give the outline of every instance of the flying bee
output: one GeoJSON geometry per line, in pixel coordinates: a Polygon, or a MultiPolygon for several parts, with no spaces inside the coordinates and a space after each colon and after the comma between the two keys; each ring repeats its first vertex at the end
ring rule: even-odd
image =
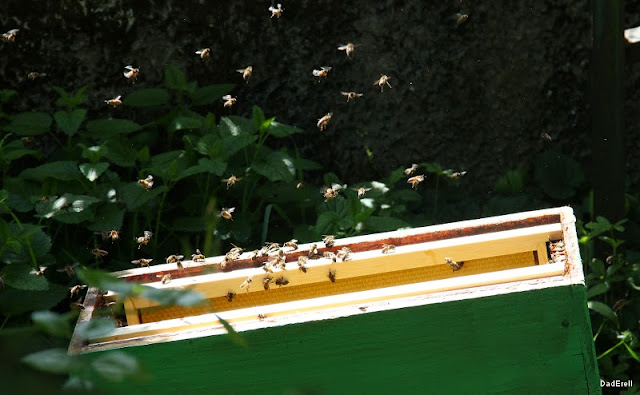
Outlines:
{"type": "Polygon", "coordinates": [[[7,32],[2,34],[2,40],[6,42],[14,42],[18,32],[19,32],[19,29],[12,29],[7,32]]]}
{"type": "Polygon", "coordinates": [[[302,189],[304,186],[305,185],[301,182],[299,182],[296,186],[297,189],[302,189]]]}
{"type": "Polygon", "coordinates": [[[345,45],[340,45],[337,49],[341,51],[345,51],[346,55],[350,58],[352,57],[355,49],[355,45],[352,43],[348,43],[345,45]]]}
{"type": "Polygon", "coordinates": [[[122,104],[121,97],[123,96],[119,95],[114,98],[107,100],[103,101],[107,104],[115,108],[116,107],[120,106],[122,104]]]}
{"type": "Polygon", "coordinates": [[[284,243],[283,247],[290,247],[292,250],[293,251],[298,249],[298,245],[297,244],[298,240],[294,239],[293,239],[289,241],[284,243]]]}
{"type": "Polygon", "coordinates": [[[205,258],[205,257],[197,247],[196,250],[195,254],[192,254],[191,257],[192,261],[195,262],[204,262],[205,258]]]}
{"type": "Polygon", "coordinates": [[[101,232],[101,233],[103,240],[110,239],[113,241],[119,240],[120,236],[119,231],[117,230],[110,230],[112,231],[101,232]]]}
{"type": "Polygon", "coordinates": [[[546,132],[542,132],[540,136],[542,139],[546,140],[551,141],[553,140],[551,136],[547,133],[546,132]]]}
{"type": "Polygon", "coordinates": [[[268,9],[268,11],[270,11],[272,13],[270,18],[273,18],[274,16],[279,19],[281,16],[284,10],[282,7],[283,6],[279,3],[278,2],[277,7],[270,6],[268,9]]]}
{"type": "Polygon", "coordinates": [[[335,236],[331,235],[323,235],[323,242],[327,248],[330,248],[334,246],[335,240],[335,236]]]}
{"type": "Polygon", "coordinates": [[[162,276],[161,281],[161,282],[163,285],[169,283],[171,280],[171,274],[166,274],[162,276]]]}
{"type": "Polygon", "coordinates": [[[231,291],[228,291],[227,295],[226,296],[226,297],[228,301],[228,302],[232,302],[232,301],[235,297],[236,295],[237,294],[231,291]]]}
{"type": "Polygon", "coordinates": [[[122,72],[125,77],[133,82],[137,81],[137,77],[138,78],[140,73],[140,69],[139,68],[135,68],[131,65],[129,65],[124,67],[124,68],[129,71],[122,72]]]}
{"type": "Polygon", "coordinates": [[[260,322],[261,321],[262,321],[267,318],[267,315],[263,314],[258,314],[258,316],[257,316],[260,322]]]}
{"type": "Polygon", "coordinates": [[[264,290],[269,290],[271,282],[273,282],[273,278],[269,276],[265,276],[262,281],[263,283],[264,290]]]}
{"type": "Polygon", "coordinates": [[[140,249],[142,245],[147,245],[150,241],[152,236],[153,236],[152,232],[148,231],[144,231],[143,236],[138,237],[136,238],[136,242],[139,244],[138,249],[140,249]]]}
{"type": "Polygon", "coordinates": [[[463,171],[461,172],[454,172],[449,175],[449,177],[454,179],[459,178],[463,176],[467,173],[467,171],[463,171]]]}
{"type": "Polygon", "coordinates": [[[303,256],[299,256],[298,259],[297,263],[299,267],[299,270],[303,272],[303,273],[307,273],[307,269],[306,265],[308,261],[308,257],[303,256]]]}
{"type": "Polygon", "coordinates": [[[76,285],[70,288],[70,298],[72,299],[76,297],[74,296],[77,296],[81,290],[87,288],[87,285],[76,285]]]}
{"type": "Polygon", "coordinates": [[[333,199],[337,197],[342,186],[338,184],[332,184],[332,186],[330,187],[322,187],[321,192],[325,198],[325,202],[328,202],[328,200],[333,199]]]}
{"type": "Polygon", "coordinates": [[[147,266],[145,267],[149,267],[149,263],[154,260],[153,259],[149,259],[141,258],[142,259],[132,260],[131,263],[137,265],[138,265],[142,267],[147,266]]]}
{"type": "Polygon", "coordinates": [[[319,69],[314,69],[312,72],[313,75],[320,78],[325,78],[327,77],[329,72],[332,68],[333,67],[325,66],[321,66],[321,68],[319,69]]]}
{"type": "Polygon", "coordinates": [[[407,180],[408,181],[406,182],[411,184],[413,189],[415,189],[419,183],[423,182],[424,180],[424,175],[418,175],[412,177],[407,180]]]}
{"type": "Polygon", "coordinates": [[[392,88],[392,87],[388,81],[391,77],[389,77],[385,75],[381,75],[381,77],[373,83],[373,85],[377,85],[381,88],[381,92],[383,92],[385,84],[386,85],[390,87],[388,88],[392,88]]]}
{"type": "Polygon", "coordinates": [[[317,256],[318,254],[317,246],[316,244],[312,244],[309,250],[308,255],[309,258],[313,258],[317,256]]]}
{"type": "Polygon", "coordinates": [[[336,257],[344,262],[350,259],[350,254],[352,251],[347,247],[343,247],[336,253],[336,257]]]}
{"type": "Polygon", "coordinates": [[[220,215],[222,217],[225,219],[229,220],[233,221],[232,214],[235,211],[235,207],[227,208],[226,207],[221,210],[220,215]]]}
{"type": "Polygon", "coordinates": [[[396,248],[394,245],[388,244],[383,244],[382,247],[382,253],[385,254],[394,253],[396,248]]]}
{"type": "Polygon", "coordinates": [[[404,170],[404,174],[408,176],[412,175],[417,169],[418,168],[418,164],[415,164],[415,163],[410,166],[412,167],[407,168],[404,170]]]}
{"type": "Polygon", "coordinates": [[[354,100],[358,97],[362,97],[364,95],[361,93],[357,93],[352,91],[348,92],[346,92],[342,91],[341,94],[342,95],[347,97],[347,102],[351,101],[349,100],[354,100]]]}
{"type": "Polygon", "coordinates": [[[323,257],[331,260],[333,264],[337,262],[337,255],[332,252],[326,251],[328,252],[324,252],[323,257]]]}
{"type": "Polygon", "coordinates": [[[211,49],[209,48],[204,48],[195,52],[195,54],[199,55],[201,58],[203,60],[209,57],[211,53],[211,49]]]}
{"type": "Polygon", "coordinates": [[[240,285],[240,289],[242,289],[246,288],[246,289],[248,293],[250,287],[253,280],[251,276],[250,276],[240,285]]]}
{"type": "Polygon", "coordinates": [[[46,77],[47,74],[46,73],[30,72],[29,74],[28,72],[27,78],[32,81],[38,78],[41,78],[46,77]]]}
{"type": "Polygon", "coordinates": [[[184,258],[184,256],[183,255],[173,254],[175,255],[171,255],[166,258],[166,263],[169,264],[173,263],[177,263],[179,268],[182,266],[181,263],[181,262],[184,258]]]}
{"type": "Polygon", "coordinates": [[[458,13],[455,15],[456,19],[456,26],[459,26],[463,24],[468,21],[469,16],[468,14],[464,14],[458,13]]]}
{"type": "Polygon", "coordinates": [[[359,199],[365,196],[366,192],[370,191],[372,189],[370,188],[361,187],[357,188],[352,188],[352,190],[356,191],[359,199]]]}
{"type": "Polygon", "coordinates": [[[239,178],[232,174],[229,178],[225,179],[222,179],[222,182],[225,182],[228,190],[231,186],[236,185],[234,184],[242,179],[243,178],[239,178]]]}
{"type": "Polygon", "coordinates": [[[31,274],[39,276],[43,276],[45,271],[46,271],[47,267],[45,266],[40,266],[39,265],[38,270],[33,269],[30,271],[30,275],[31,274]]]}
{"type": "Polygon", "coordinates": [[[237,101],[237,99],[232,97],[231,95],[225,95],[221,98],[224,102],[224,108],[231,108],[237,101]]]}
{"type": "Polygon", "coordinates": [[[275,280],[275,284],[281,287],[289,284],[289,281],[285,278],[281,276],[275,280]]]}
{"type": "Polygon", "coordinates": [[[81,264],[77,262],[72,265],[70,264],[66,264],[63,268],[59,269],[56,270],[56,271],[61,273],[63,272],[67,274],[70,278],[74,276],[75,274],[75,268],[79,266],[81,264]]]}
{"type": "Polygon", "coordinates": [[[460,270],[460,269],[464,263],[462,262],[459,263],[451,259],[452,258],[445,257],[445,263],[449,265],[452,269],[453,272],[460,270]]]}
{"type": "Polygon", "coordinates": [[[137,183],[144,187],[147,191],[151,189],[152,188],[154,184],[153,177],[152,175],[148,175],[145,179],[139,179],[137,183]]]}
{"type": "Polygon", "coordinates": [[[330,112],[328,113],[319,119],[318,118],[317,127],[318,127],[320,131],[324,131],[327,127],[328,123],[331,119],[332,117],[332,113],[330,112]]]}
{"type": "Polygon", "coordinates": [[[236,71],[242,74],[242,76],[246,83],[248,83],[249,80],[252,75],[253,70],[252,66],[248,66],[248,67],[241,69],[237,69],[236,71]]]}
{"type": "Polygon", "coordinates": [[[336,279],[336,270],[332,269],[330,269],[328,275],[329,278],[332,283],[335,283],[336,279]]]}
{"type": "Polygon", "coordinates": [[[96,248],[95,248],[93,249],[92,249],[91,253],[97,257],[100,258],[108,255],[108,253],[107,251],[96,248]]]}

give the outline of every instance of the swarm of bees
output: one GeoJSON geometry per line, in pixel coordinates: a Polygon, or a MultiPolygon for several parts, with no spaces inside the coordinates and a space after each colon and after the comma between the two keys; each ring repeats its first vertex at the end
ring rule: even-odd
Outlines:
{"type": "Polygon", "coordinates": [[[222,98],[224,105],[223,103],[224,108],[232,108],[233,106],[237,101],[238,100],[230,95],[224,95],[222,98]]]}
{"type": "Polygon", "coordinates": [[[202,60],[208,59],[211,53],[211,49],[209,48],[204,48],[195,52],[196,55],[199,55],[202,60]]]}
{"type": "Polygon", "coordinates": [[[232,215],[232,214],[235,210],[235,207],[227,208],[226,207],[221,210],[219,216],[227,220],[233,220],[232,215]]]}
{"type": "Polygon", "coordinates": [[[365,94],[359,93],[357,93],[353,91],[347,92],[342,91],[341,94],[342,95],[347,97],[347,102],[351,101],[349,100],[354,100],[354,102],[357,97],[361,97],[365,94]]]}
{"type": "Polygon", "coordinates": [[[385,84],[386,85],[390,88],[392,88],[392,87],[389,82],[388,82],[391,77],[389,77],[386,75],[381,75],[381,77],[373,83],[373,85],[377,85],[381,88],[381,92],[383,92],[384,88],[385,84]]]}
{"type": "Polygon", "coordinates": [[[138,180],[138,184],[145,188],[147,191],[151,189],[152,188],[154,184],[153,177],[152,175],[148,175],[145,179],[140,179],[138,180]]]}
{"type": "Polygon", "coordinates": [[[318,118],[317,127],[318,127],[320,131],[322,131],[326,130],[328,123],[331,120],[333,113],[330,112],[328,113],[319,119],[318,118]]]}
{"type": "Polygon", "coordinates": [[[136,242],[138,243],[138,249],[140,249],[142,245],[148,245],[153,235],[153,233],[149,231],[144,231],[142,236],[136,238],[136,242]]]}
{"type": "Polygon", "coordinates": [[[124,77],[133,82],[134,83],[136,82],[138,78],[140,73],[140,69],[139,68],[135,68],[131,65],[129,65],[124,67],[127,71],[123,72],[124,77]]]}
{"type": "Polygon", "coordinates": [[[237,72],[242,74],[242,77],[247,84],[249,80],[252,75],[253,70],[252,66],[248,66],[248,67],[242,69],[238,69],[236,70],[237,72]]]}
{"type": "Polygon", "coordinates": [[[119,106],[122,104],[121,97],[123,96],[119,95],[114,98],[103,101],[110,106],[114,107],[114,108],[119,106]]]}
{"type": "Polygon", "coordinates": [[[270,11],[272,13],[270,18],[271,18],[275,17],[279,19],[281,17],[284,10],[282,7],[283,6],[279,3],[278,2],[277,7],[270,6],[268,9],[268,11],[270,11]]]}
{"type": "Polygon", "coordinates": [[[346,53],[347,57],[352,58],[354,53],[355,47],[356,46],[352,43],[348,43],[344,45],[339,45],[338,50],[343,51],[346,53]]]}
{"type": "Polygon", "coordinates": [[[15,42],[16,37],[18,32],[19,32],[19,29],[12,29],[7,32],[2,34],[2,41],[7,42],[11,42],[11,43],[15,42]]]}

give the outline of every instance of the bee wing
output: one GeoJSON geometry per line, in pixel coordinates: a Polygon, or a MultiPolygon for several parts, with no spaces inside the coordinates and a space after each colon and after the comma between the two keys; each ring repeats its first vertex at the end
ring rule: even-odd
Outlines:
{"type": "Polygon", "coordinates": [[[243,73],[248,69],[244,68],[242,69],[237,69],[235,70],[239,73],[243,73]]]}
{"type": "Polygon", "coordinates": [[[222,100],[229,100],[233,97],[230,95],[224,95],[222,98],[222,100]]]}
{"type": "Polygon", "coordinates": [[[348,46],[349,45],[341,45],[336,49],[341,50],[346,50],[348,46]]]}
{"type": "Polygon", "coordinates": [[[381,80],[382,79],[380,79],[376,80],[373,84],[374,85],[379,85],[381,80]]]}
{"type": "Polygon", "coordinates": [[[150,238],[151,236],[152,238],[152,232],[148,231],[144,231],[144,237],[150,238]]]}
{"type": "Polygon", "coordinates": [[[334,183],[333,183],[331,187],[334,191],[338,191],[342,189],[342,186],[338,184],[334,183]]]}
{"type": "Polygon", "coordinates": [[[345,96],[349,96],[349,92],[345,92],[343,91],[342,90],[341,95],[345,96]]]}
{"type": "Polygon", "coordinates": [[[332,68],[333,67],[327,66],[321,66],[321,69],[328,71],[330,71],[332,68]]]}
{"type": "Polygon", "coordinates": [[[314,69],[312,73],[313,73],[313,75],[318,77],[322,75],[322,70],[320,70],[314,69]]]}
{"type": "Polygon", "coordinates": [[[229,208],[227,211],[230,213],[233,213],[235,211],[235,207],[231,207],[233,208],[229,208]]]}

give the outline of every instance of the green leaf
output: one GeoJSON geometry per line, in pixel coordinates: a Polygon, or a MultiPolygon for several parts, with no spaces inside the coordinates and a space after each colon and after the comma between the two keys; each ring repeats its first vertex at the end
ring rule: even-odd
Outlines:
{"type": "Polygon", "coordinates": [[[252,109],[252,114],[256,129],[260,129],[263,124],[265,121],[265,116],[261,108],[256,105],[254,105],[252,109]]]}
{"type": "Polygon", "coordinates": [[[134,122],[126,119],[101,119],[99,120],[89,121],[86,126],[87,130],[86,136],[103,140],[121,134],[128,134],[140,130],[141,126],[134,122]]]}
{"type": "Polygon", "coordinates": [[[2,275],[4,283],[5,284],[19,290],[36,291],[44,291],[49,289],[49,284],[44,276],[39,276],[31,273],[33,267],[25,263],[14,263],[5,266],[2,270],[2,275]]]}
{"type": "Polygon", "coordinates": [[[329,211],[320,214],[317,219],[316,223],[315,228],[317,235],[329,234],[333,234],[338,225],[338,223],[341,219],[340,215],[334,211],[329,211]]]}
{"type": "Polygon", "coordinates": [[[42,112],[24,112],[15,115],[10,123],[4,128],[8,131],[21,136],[32,136],[41,135],[49,131],[52,122],[52,118],[49,114],[42,112]]]}
{"type": "Polygon", "coordinates": [[[99,231],[118,230],[122,228],[125,209],[121,208],[116,203],[109,203],[100,206],[96,210],[95,221],[86,227],[91,231],[99,231]]]}
{"type": "Polygon", "coordinates": [[[245,134],[254,134],[258,130],[256,126],[252,120],[245,118],[237,116],[230,116],[226,117],[221,117],[220,122],[219,129],[221,137],[234,137],[239,136],[245,134]]]}
{"type": "Polygon", "coordinates": [[[69,292],[69,288],[53,283],[49,283],[49,290],[44,291],[20,290],[7,286],[0,293],[0,311],[4,314],[16,315],[35,310],[48,310],[56,305],[67,296],[69,292]]]}
{"type": "Polygon", "coordinates": [[[81,177],[77,162],[73,161],[58,161],[56,162],[50,162],[37,167],[24,170],[19,176],[20,177],[26,179],[38,181],[43,181],[48,178],[65,181],[76,180],[81,177]]]}
{"type": "Polygon", "coordinates": [[[87,86],[84,86],[79,89],[73,94],[68,94],[65,90],[57,86],[52,87],[60,96],[55,102],[56,106],[62,107],[66,107],[68,109],[73,109],[79,105],[86,103],[88,99],[85,93],[87,86]]]}
{"type": "Polygon", "coordinates": [[[150,151],[148,146],[144,147],[138,151],[137,155],[137,159],[141,164],[145,164],[149,162],[151,156],[150,155],[150,151]]]}
{"type": "Polygon", "coordinates": [[[178,91],[182,91],[185,90],[187,83],[185,75],[180,69],[173,65],[168,65],[165,69],[165,85],[171,89],[178,91]]]}
{"type": "Polygon", "coordinates": [[[0,189],[0,203],[4,202],[8,197],[9,196],[9,192],[5,189],[0,189]]]}
{"type": "Polygon", "coordinates": [[[181,130],[185,129],[190,130],[196,130],[201,128],[203,123],[201,118],[190,117],[184,116],[175,117],[168,127],[168,131],[171,133],[177,130],[181,130]]]}
{"type": "Polygon", "coordinates": [[[0,103],[8,103],[13,97],[17,96],[17,91],[10,89],[2,89],[4,90],[0,90],[0,103]]]}
{"type": "Polygon", "coordinates": [[[588,301],[587,305],[589,309],[601,315],[617,324],[618,324],[618,318],[615,312],[607,305],[601,302],[595,301],[588,301]]]}
{"type": "Polygon", "coordinates": [[[73,357],[67,354],[67,350],[58,348],[53,349],[49,349],[29,354],[21,359],[22,362],[34,369],[55,374],[66,374],[79,367],[73,357]]]}
{"type": "Polygon", "coordinates": [[[370,216],[363,222],[366,228],[376,232],[393,231],[401,228],[405,228],[409,227],[409,224],[401,219],[390,217],[370,216]]]}
{"type": "Polygon", "coordinates": [[[122,167],[130,167],[134,166],[137,152],[132,142],[120,136],[109,139],[105,144],[106,151],[103,155],[113,163],[122,167]]]}
{"type": "Polygon", "coordinates": [[[587,299],[590,299],[598,295],[606,293],[610,288],[609,284],[605,282],[604,283],[600,283],[595,285],[596,286],[589,287],[588,291],[587,292],[587,299]]]}
{"type": "Polygon", "coordinates": [[[58,127],[68,136],[72,136],[76,134],[80,126],[84,120],[88,110],[82,109],[76,109],[72,111],[59,111],[54,114],[54,118],[58,127]]]}
{"type": "Polygon", "coordinates": [[[495,191],[502,194],[509,195],[521,193],[524,188],[525,184],[525,172],[521,169],[514,170],[510,170],[499,178],[496,182],[494,188],[495,191]]]}
{"type": "Polygon", "coordinates": [[[69,338],[71,335],[72,331],[69,320],[70,317],[66,315],[62,315],[51,311],[44,310],[42,311],[35,311],[30,315],[36,327],[41,329],[50,335],[69,338]]]}
{"type": "Polygon", "coordinates": [[[89,206],[93,204],[101,201],[101,199],[92,196],[82,195],[65,194],[55,199],[51,199],[46,203],[38,203],[36,206],[37,217],[42,218],[54,218],[65,223],[78,223],[88,219],[92,218],[92,213],[87,217],[89,206]]]}
{"type": "Polygon", "coordinates": [[[291,126],[286,125],[275,121],[274,121],[268,126],[269,133],[275,137],[279,138],[286,137],[293,134],[300,133],[304,133],[304,130],[291,126]]]}
{"type": "Polygon", "coordinates": [[[145,89],[139,89],[127,95],[122,104],[133,107],[148,107],[164,105],[169,103],[169,94],[166,89],[156,88],[149,88],[145,89]]]}
{"type": "Polygon", "coordinates": [[[261,150],[260,154],[252,164],[252,169],[256,172],[266,177],[271,181],[278,181],[293,182],[295,175],[295,168],[293,159],[286,153],[282,151],[273,151],[268,148],[263,146],[261,150]]]}
{"type": "Polygon", "coordinates": [[[168,187],[164,185],[160,186],[154,186],[151,190],[147,190],[137,183],[129,183],[124,185],[119,191],[119,195],[124,201],[129,211],[133,211],[147,203],[157,196],[168,190],[168,187]]]}
{"type": "Polygon", "coordinates": [[[257,135],[241,134],[236,136],[227,136],[222,138],[222,154],[225,159],[231,158],[235,153],[252,144],[259,139],[257,135]]]}
{"type": "Polygon", "coordinates": [[[89,147],[81,143],[76,144],[82,149],[81,157],[87,159],[93,163],[95,163],[99,161],[101,157],[106,155],[109,149],[104,145],[89,146],[89,147]]]}
{"type": "Polygon", "coordinates": [[[40,159],[41,155],[38,151],[24,148],[24,144],[19,140],[14,140],[1,147],[0,154],[0,161],[3,161],[8,164],[12,161],[20,158],[26,155],[30,155],[40,159]]]}
{"type": "Polygon", "coordinates": [[[41,258],[45,256],[51,248],[51,238],[42,230],[42,226],[39,226],[27,223],[22,223],[22,229],[15,223],[9,223],[9,232],[12,236],[17,248],[6,248],[0,255],[0,260],[8,264],[23,262],[31,262],[31,258],[28,246],[29,242],[36,258],[41,258]]]}
{"type": "Polygon", "coordinates": [[[151,287],[144,287],[144,291],[140,292],[140,296],[155,301],[164,305],[170,305],[191,306],[202,303],[205,299],[201,293],[195,291],[179,289],[159,289],[151,287]]]}
{"type": "Polygon", "coordinates": [[[220,316],[216,315],[216,316],[220,322],[227,331],[227,333],[231,342],[239,346],[244,348],[248,348],[248,344],[247,340],[234,330],[231,324],[227,321],[221,318],[220,316]]]}
{"type": "Polygon", "coordinates": [[[553,199],[563,200],[568,199],[574,196],[577,190],[582,184],[584,180],[584,175],[578,162],[567,156],[559,152],[552,150],[548,150],[538,155],[535,162],[535,176],[536,180],[546,194],[553,199]]]}
{"type": "Polygon", "coordinates": [[[111,381],[120,382],[127,378],[136,378],[143,373],[141,366],[136,358],[124,352],[118,351],[113,351],[101,355],[91,362],[91,366],[95,372],[107,380],[111,381]]]}
{"type": "Polygon", "coordinates": [[[202,87],[197,89],[190,95],[193,104],[197,106],[208,105],[213,103],[218,100],[220,100],[222,96],[227,94],[232,91],[235,86],[234,84],[219,84],[215,85],[210,85],[202,87]]]}
{"type": "Polygon", "coordinates": [[[76,330],[76,335],[81,339],[91,339],[103,337],[110,335],[116,328],[116,323],[114,319],[109,317],[94,317],[90,320],[78,324],[76,330]]]}
{"type": "Polygon", "coordinates": [[[222,140],[215,134],[211,133],[206,135],[199,139],[195,146],[196,151],[203,155],[207,155],[211,158],[217,158],[222,152],[222,140]]]}
{"type": "Polygon", "coordinates": [[[89,163],[79,164],[79,168],[81,172],[88,180],[92,182],[96,180],[100,175],[102,175],[109,165],[109,163],[104,162],[100,162],[95,164],[89,163]]]}
{"type": "Polygon", "coordinates": [[[76,275],[81,281],[87,285],[99,288],[103,290],[112,291],[118,294],[122,297],[130,296],[134,291],[134,283],[130,283],[122,279],[116,277],[108,273],[98,270],[87,269],[82,267],[77,269],[76,270],[76,275]]]}

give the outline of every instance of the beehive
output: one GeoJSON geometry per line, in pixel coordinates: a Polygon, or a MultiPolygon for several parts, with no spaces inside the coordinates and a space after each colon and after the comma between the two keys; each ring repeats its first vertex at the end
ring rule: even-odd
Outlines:
{"type": "MultiPolygon", "coordinates": [[[[148,367],[157,378],[142,384],[141,389],[160,394],[178,387],[187,391],[209,393],[212,384],[221,392],[276,392],[298,391],[375,393],[416,391],[491,392],[581,390],[582,394],[600,391],[572,209],[565,207],[393,232],[339,239],[330,248],[321,242],[315,244],[319,253],[308,260],[306,273],[297,267],[298,256],[309,257],[312,244],[283,249],[286,265],[268,274],[261,266],[269,257],[251,259],[249,252],[220,268],[223,257],[206,258],[204,262],[183,262],[184,271],[172,264],[116,272],[116,276],[158,288],[194,289],[205,295],[206,303],[193,307],[167,307],[139,297],[125,300],[126,324],[106,336],[85,341],[73,337],[69,352],[102,352],[125,347],[148,367]],[[228,342],[218,316],[230,322],[249,344],[246,350],[228,342]],[[345,247],[351,250],[348,260],[325,258],[324,252],[336,252],[345,247]],[[286,279],[286,285],[263,287],[265,277],[286,279]],[[172,280],[164,285],[159,279],[170,273],[172,280]],[[249,278],[253,279],[248,288],[240,285],[249,278]]],[[[79,322],[91,320],[96,306],[104,304],[97,289],[89,290],[79,322]]]]}

